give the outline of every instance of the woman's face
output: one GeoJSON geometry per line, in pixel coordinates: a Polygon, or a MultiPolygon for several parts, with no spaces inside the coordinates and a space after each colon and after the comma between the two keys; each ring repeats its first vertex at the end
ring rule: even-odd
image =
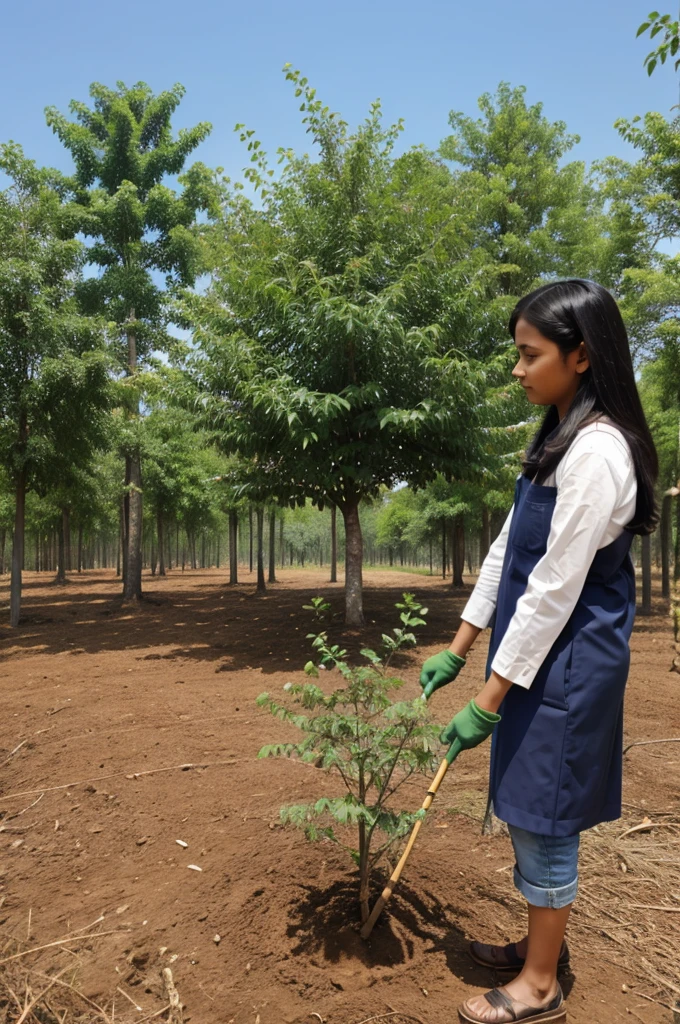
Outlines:
{"type": "Polygon", "coordinates": [[[511,374],[520,381],[530,402],[543,406],[556,405],[561,420],[566,413],[578,389],[580,375],[590,366],[583,342],[564,359],[558,344],[544,337],[535,327],[519,317],[515,331],[515,345],[519,353],[519,359],[511,374]]]}

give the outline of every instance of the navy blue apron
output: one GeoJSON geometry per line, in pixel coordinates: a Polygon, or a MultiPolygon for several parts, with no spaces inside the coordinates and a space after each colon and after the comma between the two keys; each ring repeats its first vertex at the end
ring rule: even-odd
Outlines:
{"type": "MultiPolygon", "coordinates": [[[[568,836],[621,815],[623,702],[630,661],[629,642],[635,614],[635,572],[629,552],[633,535],[625,530],[618,538],[596,552],[574,611],[552,646],[529,689],[513,684],[499,709],[502,718],[492,737],[489,798],[495,814],[507,823],[543,835],[568,836]]],[[[545,554],[558,488],[533,484],[524,474],[517,479],[513,511],[501,577],[486,669],[486,679],[491,673],[491,665],[533,568],[545,554]]]]}

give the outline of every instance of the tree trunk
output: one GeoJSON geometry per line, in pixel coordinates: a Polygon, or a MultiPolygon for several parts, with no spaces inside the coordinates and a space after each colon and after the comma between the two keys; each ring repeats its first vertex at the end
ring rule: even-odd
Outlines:
{"type": "Polygon", "coordinates": [[[662,582],[662,597],[666,598],[670,598],[670,555],[672,539],[672,520],[671,516],[672,504],[672,495],[669,493],[663,496],[662,502],[660,527],[662,582]]]}
{"type": "Polygon", "coordinates": [[[446,541],[446,520],[442,518],[441,523],[442,551],[442,578],[445,579],[446,575],[447,548],[446,541]]]}
{"type": "Polygon", "coordinates": [[[0,532],[0,574],[4,576],[5,570],[5,558],[6,536],[6,530],[2,529],[0,532]]]}
{"type": "Polygon", "coordinates": [[[82,546],[83,532],[82,525],[78,525],[77,550],[77,569],[78,573],[82,573],[82,546]]]}
{"type": "MultiPolygon", "coordinates": [[[[127,525],[125,550],[126,558],[123,585],[123,602],[140,601],[142,594],[142,552],[141,548],[143,521],[142,515],[141,464],[140,452],[136,451],[126,457],[126,478],[127,525]]],[[[128,355],[128,376],[134,376],[137,371],[136,335],[133,329],[127,329],[128,355]]],[[[136,397],[134,401],[133,418],[139,417],[139,405],[136,397]]],[[[129,321],[135,321],[135,310],[131,309],[129,315],[129,321]]]]}
{"type": "Polygon", "coordinates": [[[651,615],[652,610],[651,603],[651,536],[648,534],[641,537],[641,558],[642,580],[642,603],[640,611],[642,615],[651,615]]]}
{"type": "Polygon", "coordinates": [[[343,515],[345,530],[346,553],[345,558],[345,624],[352,626],[360,626],[364,624],[362,597],[362,574],[363,546],[361,528],[359,516],[359,500],[345,502],[341,510],[343,515]]]}
{"type": "Polygon", "coordinates": [[[229,584],[238,584],[238,551],[237,544],[238,534],[237,530],[238,526],[238,516],[235,510],[229,511],[229,584]]]}
{"type": "Polygon", "coordinates": [[[66,584],[65,559],[65,519],[66,513],[62,509],[62,514],[59,520],[58,535],[57,573],[55,581],[58,584],[66,584]]]}
{"type": "Polygon", "coordinates": [[[249,515],[249,572],[253,573],[253,511],[252,506],[249,506],[248,517],[249,515]]]}
{"type": "Polygon", "coordinates": [[[465,552],[465,527],[464,520],[462,515],[457,515],[454,520],[452,531],[452,587],[457,588],[464,586],[463,579],[465,552]]]}
{"type": "Polygon", "coordinates": [[[364,924],[370,915],[369,899],[370,897],[369,884],[370,880],[369,869],[369,851],[366,833],[366,824],[364,820],[359,820],[359,854],[360,890],[359,895],[360,903],[361,923],[364,924]]]}
{"type": "Polygon", "coordinates": [[[138,452],[128,458],[128,491],[126,496],[128,515],[128,522],[125,569],[123,592],[123,601],[141,601],[142,591],[141,577],[142,571],[142,553],[141,549],[142,529],[142,502],[141,479],[141,464],[138,452]]]}
{"type": "Polygon", "coordinates": [[[10,626],[15,627],[19,626],[21,607],[21,595],[24,549],[26,478],[26,472],[23,467],[18,475],[15,493],[15,517],[13,542],[11,580],[10,589],[10,626]]]}
{"type": "Polygon", "coordinates": [[[337,508],[333,503],[331,506],[331,562],[330,583],[337,583],[337,508]]]}
{"type": "Polygon", "coordinates": [[[268,583],[276,583],[276,568],[275,559],[276,537],[275,533],[276,525],[276,510],[270,510],[269,529],[269,560],[268,583]]]}
{"type": "Polygon", "coordinates": [[[264,570],[264,507],[258,506],[256,511],[257,525],[257,581],[256,592],[265,592],[266,588],[264,570]]]}
{"type": "Polygon", "coordinates": [[[157,528],[159,565],[158,570],[159,576],[166,577],[164,546],[164,532],[163,517],[160,508],[157,513],[157,528]]]}
{"type": "Polygon", "coordinates": [[[285,568],[285,556],[284,533],[284,526],[283,509],[279,519],[279,550],[280,554],[281,568],[285,568]]]}
{"type": "Polygon", "coordinates": [[[71,571],[72,567],[71,542],[70,519],[70,509],[66,508],[63,513],[64,545],[65,550],[64,555],[65,571],[71,571]]]}
{"type": "MultiPolygon", "coordinates": [[[[675,502],[676,512],[676,532],[674,558],[674,582],[680,580],[680,497],[678,497],[675,502]]],[[[680,486],[680,479],[678,482],[678,486],[680,486]]]]}

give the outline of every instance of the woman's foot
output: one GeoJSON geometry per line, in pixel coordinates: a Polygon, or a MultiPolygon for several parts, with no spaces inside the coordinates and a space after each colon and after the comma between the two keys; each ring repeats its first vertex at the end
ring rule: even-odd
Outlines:
{"type": "MultiPolygon", "coordinates": [[[[524,967],[528,941],[526,936],[517,943],[510,943],[506,945],[499,945],[487,944],[475,941],[469,944],[469,953],[474,962],[499,972],[519,971],[524,967]]],[[[566,942],[563,942],[557,966],[559,971],[569,966],[569,952],[566,942]]]]}
{"type": "Polygon", "coordinates": [[[523,1020],[556,1024],[564,1024],[566,1017],[563,995],[559,984],[555,981],[551,992],[540,991],[519,977],[505,986],[467,1000],[459,1009],[459,1015],[462,1021],[474,1024],[508,1024],[515,1021],[523,1020]]]}

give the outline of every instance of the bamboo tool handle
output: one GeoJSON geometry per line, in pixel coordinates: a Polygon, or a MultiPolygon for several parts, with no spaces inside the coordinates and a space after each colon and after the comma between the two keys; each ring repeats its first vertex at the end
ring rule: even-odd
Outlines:
{"type": "MultiPolygon", "coordinates": [[[[415,823],[405,849],[386,886],[381,895],[377,900],[369,917],[364,924],[360,933],[363,940],[368,938],[379,916],[390,897],[399,879],[424,819],[420,817],[415,823]]],[[[423,802],[421,809],[427,812],[451,763],[458,755],[462,748],[457,738],[452,744],[441,764],[423,802]]]]}

